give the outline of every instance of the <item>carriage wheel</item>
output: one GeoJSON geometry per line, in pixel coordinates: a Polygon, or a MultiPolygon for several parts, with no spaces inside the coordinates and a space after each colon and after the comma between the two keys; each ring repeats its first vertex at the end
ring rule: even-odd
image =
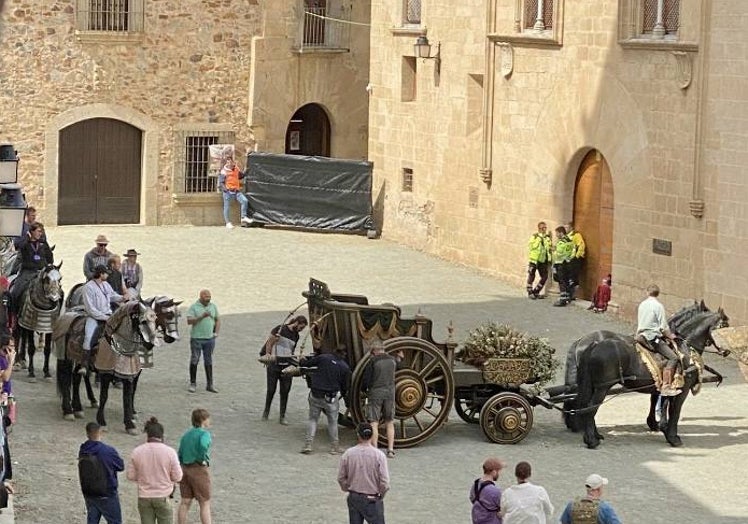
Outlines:
{"type": "MultiPolygon", "coordinates": [[[[430,342],[412,337],[397,337],[384,342],[386,353],[394,355],[401,351],[404,355],[402,367],[395,372],[395,447],[400,448],[412,447],[424,441],[434,434],[446,421],[451,409],[454,392],[454,382],[450,363],[439,349],[430,342]]],[[[351,390],[351,408],[354,418],[357,422],[365,419],[364,407],[365,395],[361,390],[363,371],[371,357],[367,354],[357,365],[353,374],[351,390]]],[[[380,433],[380,443],[387,443],[383,429],[380,433]]]]}
{"type": "Polygon", "coordinates": [[[512,392],[502,392],[490,398],[483,407],[480,413],[480,422],[481,428],[488,439],[494,442],[502,444],[515,444],[524,439],[531,429],[533,420],[533,413],[531,405],[523,396],[512,392]]]}
{"type": "Polygon", "coordinates": [[[478,424],[480,421],[480,414],[482,405],[472,400],[457,398],[455,400],[455,409],[462,420],[470,424],[478,424]]]}

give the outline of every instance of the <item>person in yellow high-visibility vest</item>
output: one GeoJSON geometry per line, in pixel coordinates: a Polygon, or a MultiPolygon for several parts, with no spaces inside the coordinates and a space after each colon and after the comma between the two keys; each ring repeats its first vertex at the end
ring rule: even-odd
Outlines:
{"type": "Polygon", "coordinates": [[[538,230],[531,236],[528,244],[529,250],[529,257],[527,285],[527,293],[529,299],[545,298],[545,295],[539,295],[547,281],[549,265],[551,261],[551,238],[547,231],[547,226],[545,222],[539,222],[537,226],[538,230]],[[536,272],[540,278],[536,286],[534,284],[536,272]]]}
{"type": "Polygon", "coordinates": [[[573,222],[569,221],[566,227],[567,235],[574,245],[574,250],[572,258],[570,262],[569,271],[569,290],[570,300],[575,300],[575,291],[580,282],[580,277],[586,252],[586,245],[583,237],[580,232],[575,230],[573,222]]]}

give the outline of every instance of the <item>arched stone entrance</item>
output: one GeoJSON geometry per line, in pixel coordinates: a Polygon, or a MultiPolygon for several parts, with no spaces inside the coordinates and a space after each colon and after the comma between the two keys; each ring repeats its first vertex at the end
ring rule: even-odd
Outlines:
{"type": "Polygon", "coordinates": [[[60,130],[59,151],[58,225],[98,224],[131,224],[140,222],[142,147],[142,130],[120,120],[109,118],[92,118],[77,122],[60,130]]]}
{"type": "Polygon", "coordinates": [[[592,150],[584,157],[577,174],[574,195],[574,226],[584,237],[586,244],[586,255],[579,289],[577,294],[578,298],[591,299],[602,278],[612,273],[613,232],[614,218],[614,201],[613,182],[608,164],[602,154],[597,150],[592,150]]]}
{"type": "Polygon", "coordinates": [[[296,111],[288,124],[285,142],[285,154],[330,157],[330,140],[331,128],[329,119],[324,108],[318,104],[312,103],[303,106],[296,111]]]}

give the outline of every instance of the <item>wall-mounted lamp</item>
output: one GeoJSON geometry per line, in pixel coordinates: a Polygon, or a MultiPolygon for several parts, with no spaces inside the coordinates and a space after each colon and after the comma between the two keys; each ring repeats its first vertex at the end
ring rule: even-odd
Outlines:
{"type": "Polygon", "coordinates": [[[21,185],[17,184],[19,159],[13,145],[3,143],[0,147],[0,236],[21,236],[27,206],[22,191],[21,185]]]}
{"type": "Polygon", "coordinates": [[[435,71],[438,76],[440,73],[440,66],[441,62],[440,53],[440,42],[436,44],[436,53],[431,57],[431,45],[428,39],[424,34],[418,37],[414,47],[415,54],[418,58],[427,59],[435,59],[435,71]]]}

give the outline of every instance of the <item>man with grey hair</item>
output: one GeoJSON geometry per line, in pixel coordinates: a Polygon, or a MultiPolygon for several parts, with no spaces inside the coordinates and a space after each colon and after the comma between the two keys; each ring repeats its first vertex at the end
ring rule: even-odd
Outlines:
{"type": "Polygon", "coordinates": [[[652,284],[647,287],[648,297],[638,306],[638,315],[637,340],[647,347],[659,353],[667,359],[663,373],[663,382],[660,392],[661,396],[677,396],[682,390],[672,387],[673,376],[678,360],[678,356],[668,344],[668,340],[675,340],[675,335],[670,331],[664,306],[657,298],[660,292],[659,286],[652,284]]]}
{"type": "Polygon", "coordinates": [[[380,421],[384,422],[387,440],[387,457],[391,458],[395,456],[394,447],[395,377],[397,361],[394,357],[385,352],[383,340],[375,339],[370,344],[371,357],[364,370],[362,381],[362,389],[367,392],[368,402],[366,412],[367,421],[371,424],[373,431],[372,443],[376,448],[379,434],[378,429],[380,421]]]}

